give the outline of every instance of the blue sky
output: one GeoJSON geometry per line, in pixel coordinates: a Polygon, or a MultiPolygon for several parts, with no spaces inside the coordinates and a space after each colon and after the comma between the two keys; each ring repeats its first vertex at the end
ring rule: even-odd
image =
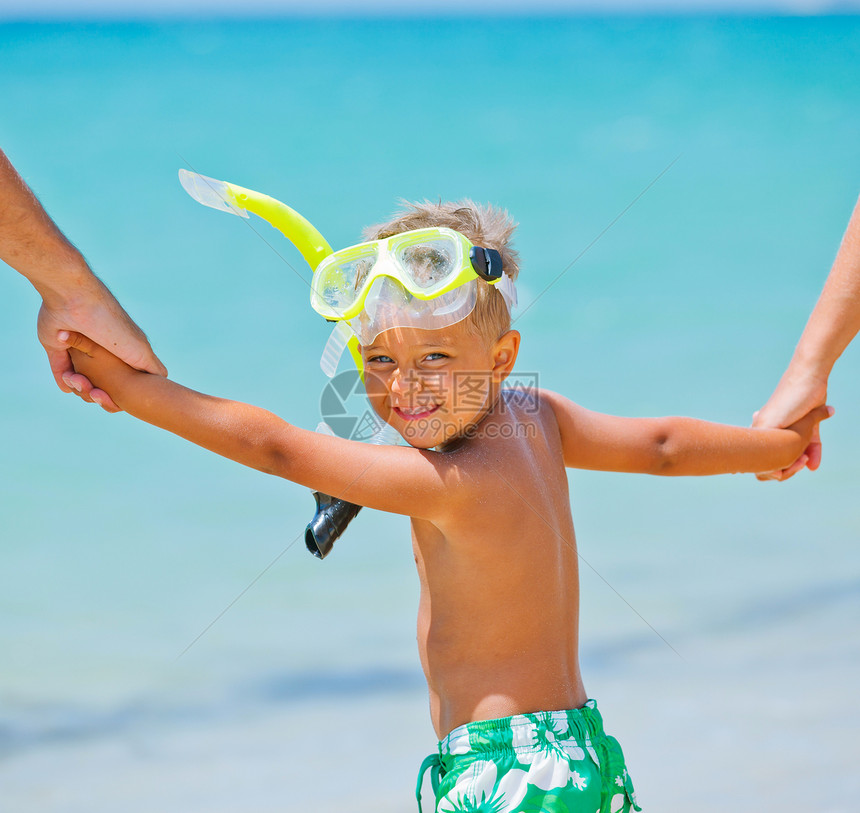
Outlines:
{"type": "Polygon", "coordinates": [[[521,0],[0,0],[0,19],[38,19],[94,17],[207,16],[270,14],[382,13],[387,14],[490,12],[512,13],[525,12],[617,12],[621,13],[664,12],[692,13],[714,11],[726,11],[734,13],[766,13],[811,14],[860,11],[860,0],[532,0],[528,3],[521,0]]]}

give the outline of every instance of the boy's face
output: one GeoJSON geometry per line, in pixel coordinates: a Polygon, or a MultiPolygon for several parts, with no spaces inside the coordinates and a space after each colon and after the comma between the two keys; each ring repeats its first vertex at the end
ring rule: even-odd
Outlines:
{"type": "Polygon", "coordinates": [[[511,330],[494,344],[470,331],[468,319],[448,327],[435,330],[396,328],[381,332],[372,343],[361,348],[365,369],[365,387],[374,410],[400,433],[411,446],[423,449],[433,448],[461,436],[481,420],[491,407],[499,385],[509,372],[516,354],[518,334],[511,330]]]}

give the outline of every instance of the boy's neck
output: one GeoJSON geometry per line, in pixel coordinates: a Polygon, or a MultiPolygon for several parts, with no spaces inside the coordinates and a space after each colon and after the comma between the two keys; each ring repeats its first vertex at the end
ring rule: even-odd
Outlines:
{"type": "Polygon", "coordinates": [[[436,450],[443,453],[447,453],[455,451],[474,435],[479,426],[494,412],[501,396],[501,386],[492,384],[485,406],[481,411],[461,432],[440,444],[436,448],[436,450]]]}

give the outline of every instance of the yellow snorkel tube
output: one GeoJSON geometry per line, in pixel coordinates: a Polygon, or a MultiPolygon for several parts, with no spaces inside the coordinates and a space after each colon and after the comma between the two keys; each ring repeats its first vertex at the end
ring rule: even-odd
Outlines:
{"type": "MultiPolygon", "coordinates": [[[[283,234],[300,252],[312,270],[316,270],[320,262],[334,251],[312,224],[289,206],[267,195],[223,181],[180,169],[178,179],[190,196],[203,205],[248,219],[250,212],[264,219],[283,234]]],[[[362,507],[318,492],[312,492],[316,502],[315,516],[305,529],[305,545],[312,554],[321,559],[329,553],[335,542],[362,507]]],[[[361,369],[361,360],[357,348],[357,340],[353,337],[347,345],[353,359],[361,369]]]]}
{"type": "Polygon", "coordinates": [[[329,244],[312,224],[289,206],[269,196],[223,181],[180,169],[179,174],[180,182],[189,195],[203,205],[240,216],[248,220],[250,211],[265,220],[281,232],[300,252],[313,271],[324,258],[334,252],[329,244]]]}

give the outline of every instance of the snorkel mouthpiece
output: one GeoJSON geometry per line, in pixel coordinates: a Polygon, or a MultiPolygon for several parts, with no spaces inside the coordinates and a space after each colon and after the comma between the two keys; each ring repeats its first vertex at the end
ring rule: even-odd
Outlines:
{"type": "Polygon", "coordinates": [[[312,492],[316,503],[316,514],[305,530],[305,543],[309,552],[320,559],[325,558],[331,550],[335,542],[343,533],[351,521],[361,511],[361,506],[317,492],[312,492]]]}
{"type": "Polygon", "coordinates": [[[249,218],[247,211],[236,204],[236,200],[231,190],[231,185],[225,182],[182,169],[178,172],[181,185],[190,196],[203,205],[218,210],[228,212],[247,219],[249,218]]]}

